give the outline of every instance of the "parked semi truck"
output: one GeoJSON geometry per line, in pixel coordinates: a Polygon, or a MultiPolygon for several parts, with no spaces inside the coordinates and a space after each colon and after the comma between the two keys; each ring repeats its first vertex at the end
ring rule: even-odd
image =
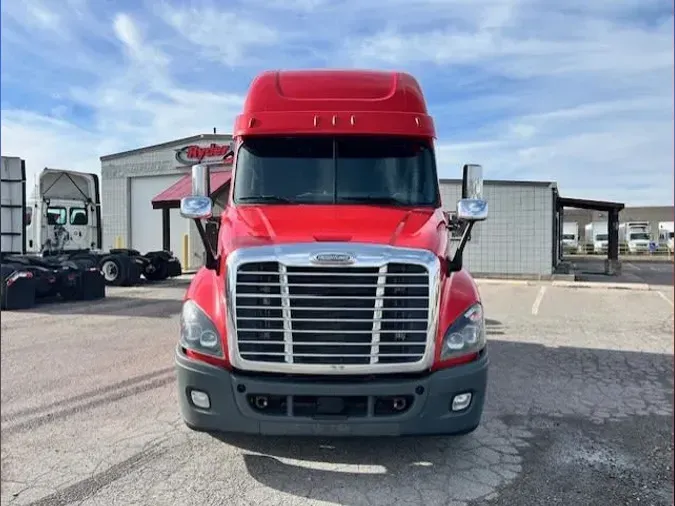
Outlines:
{"type": "Polygon", "coordinates": [[[577,253],[579,248],[579,227],[577,222],[563,222],[562,239],[562,245],[564,253],[577,253]]]}
{"type": "Polygon", "coordinates": [[[665,246],[670,254],[673,254],[675,249],[674,234],[675,230],[675,226],[673,221],[668,222],[658,222],[659,236],[659,243],[665,246]]]}
{"type": "Polygon", "coordinates": [[[487,217],[487,204],[482,195],[482,168],[478,165],[464,165],[462,197],[454,215],[442,210],[434,148],[435,129],[417,80],[407,73],[368,71],[267,71],[254,79],[234,129],[235,166],[229,202],[218,225],[207,221],[212,213],[207,166],[193,166],[191,196],[181,200],[181,215],[195,220],[207,253],[205,264],[196,274],[185,295],[175,359],[180,410],[187,425],[195,430],[277,434],[334,435],[465,434],[480,424],[485,396],[488,365],[484,311],[478,288],[463,263],[463,252],[474,223],[487,217]],[[450,232],[462,231],[458,243],[449,240],[450,232]]]}
{"type": "Polygon", "coordinates": [[[157,251],[143,255],[132,249],[102,250],[102,237],[99,182],[96,174],[46,168],[40,173],[32,197],[26,200],[25,163],[19,157],[2,157],[3,176],[3,232],[2,255],[4,298],[6,307],[31,307],[36,297],[58,295],[71,299],[105,297],[104,285],[132,285],[138,283],[141,276],[153,282],[181,274],[181,265],[171,252],[157,251]],[[31,272],[29,278],[23,277],[23,285],[36,285],[34,298],[30,296],[31,288],[22,288],[17,284],[7,282],[15,272],[31,272]],[[80,275],[80,270],[91,274],[80,275]],[[74,272],[65,271],[64,265],[74,272]]]}
{"type": "Polygon", "coordinates": [[[585,233],[584,235],[586,244],[591,245],[594,254],[603,254],[608,252],[608,223],[605,221],[595,221],[585,226],[585,233]]]}

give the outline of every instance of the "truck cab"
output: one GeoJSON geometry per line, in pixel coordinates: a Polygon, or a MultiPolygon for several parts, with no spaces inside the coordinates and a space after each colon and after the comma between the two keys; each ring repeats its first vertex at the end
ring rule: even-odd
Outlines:
{"type": "Polygon", "coordinates": [[[487,218],[487,203],[483,198],[482,166],[469,164],[463,166],[462,196],[452,217],[442,209],[434,146],[435,129],[417,79],[403,72],[307,70],[266,72],[255,78],[234,128],[234,170],[229,204],[216,224],[212,219],[208,166],[193,166],[192,195],[181,200],[181,215],[195,221],[206,250],[206,263],[195,275],[185,295],[175,359],[181,413],[186,424],[195,430],[276,434],[351,436],[419,434],[461,434],[473,431],[480,423],[486,391],[488,363],[484,310],[477,286],[463,264],[463,252],[473,225],[487,218]],[[456,248],[449,238],[450,230],[462,236],[456,248]]]}
{"type": "Polygon", "coordinates": [[[101,249],[102,235],[98,176],[94,174],[45,168],[39,175],[33,196],[27,200],[26,217],[26,249],[28,253],[42,254],[47,255],[89,251],[101,249]]]}
{"type": "Polygon", "coordinates": [[[671,222],[659,222],[658,226],[659,234],[659,244],[664,245],[669,253],[673,254],[675,247],[675,241],[674,236],[675,226],[674,222],[670,221],[671,222]]]}

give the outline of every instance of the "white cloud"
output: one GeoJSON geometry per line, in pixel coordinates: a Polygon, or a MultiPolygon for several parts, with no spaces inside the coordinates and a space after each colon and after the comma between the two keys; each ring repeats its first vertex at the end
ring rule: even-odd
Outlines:
{"type": "Polygon", "coordinates": [[[197,47],[203,57],[218,61],[227,66],[235,66],[244,62],[247,56],[247,49],[254,47],[264,47],[272,45],[278,41],[278,35],[276,30],[264,24],[243,18],[233,12],[221,11],[212,7],[207,7],[203,9],[187,8],[170,8],[162,7],[160,13],[161,17],[180,34],[197,47]]]}
{"type": "Polygon", "coordinates": [[[98,171],[100,155],[217,129],[229,132],[251,78],[261,69],[287,67],[395,67],[413,72],[424,86],[439,133],[439,164],[441,177],[459,177],[461,164],[470,161],[485,164],[488,177],[558,181],[562,195],[619,200],[632,204],[672,204],[673,146],[673,7],[664,0],[565,0],[381,0],[366,2],[351,0],[234,0],[225,4],[207,0],[128,3],[129,11],[115,4],[79,0],[2,2],[2,152],[25,157],[29,168],[36,171],[47,165],[98,171]]]}

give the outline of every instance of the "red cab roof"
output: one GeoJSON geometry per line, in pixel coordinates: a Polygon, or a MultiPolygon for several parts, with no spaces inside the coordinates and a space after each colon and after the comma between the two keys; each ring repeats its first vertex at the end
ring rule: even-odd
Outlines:
{"type": "Polygon", "coordinates": [[[295,70],[291,71],[268,71],[257,76],[252,83],[245,101],[243,113],[236,118],[234,136],[260,135],[317,134],[370,134],[415,136],[433,138],[435,134],[433,119],[428,115],[426,105],[420,85],[412,75],[402,72],[362,70],[295,70]]]}

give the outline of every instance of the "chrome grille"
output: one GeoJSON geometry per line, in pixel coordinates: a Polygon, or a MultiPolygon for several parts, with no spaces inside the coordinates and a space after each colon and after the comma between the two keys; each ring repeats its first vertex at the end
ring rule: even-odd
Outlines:
{"type": "Polygon", "coordinates": [[[425,265],[389,261],[380,266],[360,266],[338,267],[286,265],[277,261],[254,261],[241,263],[236,268],[234,315],[237,352],[242,359],[253,362],[323,366],[388,365],[419,363],[427,351],[430,315],[430,275],[425,265]]]}

